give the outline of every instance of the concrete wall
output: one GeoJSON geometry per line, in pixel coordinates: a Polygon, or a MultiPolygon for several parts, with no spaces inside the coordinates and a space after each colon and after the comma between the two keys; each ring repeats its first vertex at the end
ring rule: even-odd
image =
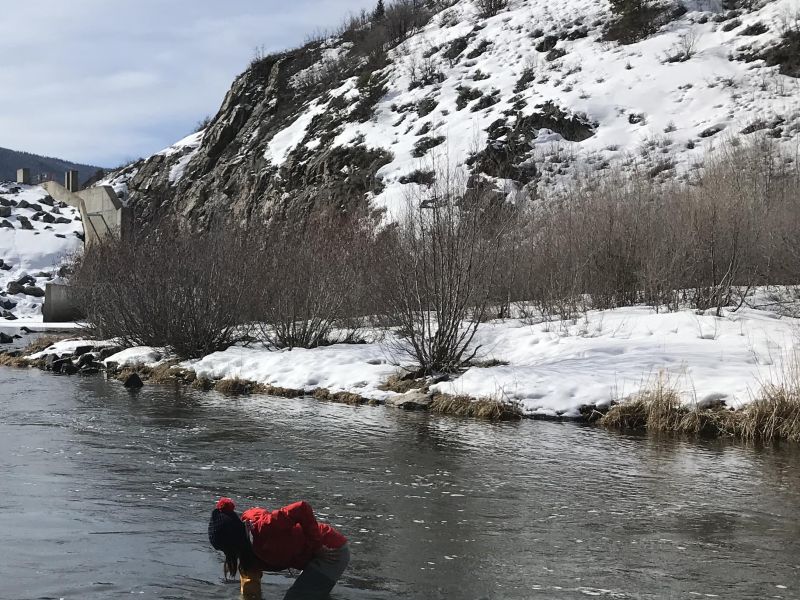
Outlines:
{"type": "Polygon", "coordinates": [[[44,187],[51,196],[58,201],[63,202],[80,210],[83,221],[86,245],[90,245],[110,236],[117,236],[127,240],[132,234],[133,228],[133,217],[131,209],[124,207],[114,191],[110,186],[103,186],[90,188],[76,192],[71,191],[56,182],[50,182],[44,183],[44,187]]]}
{"type": "Polygon", "coordinates": [[[45,287],[45,300],[42,309],[44,323],[56,323],[73,322],[81,319],[86,316],[76,303],[72,289],[68,285],[47,283],[45,287]]]}
{"type": "Polygon", "coordinates": [[[16,182],[20,184],[24,184],[28,185],[31,184],[31,173],[29,168],[22,168],[17,170],[16,182]]]}

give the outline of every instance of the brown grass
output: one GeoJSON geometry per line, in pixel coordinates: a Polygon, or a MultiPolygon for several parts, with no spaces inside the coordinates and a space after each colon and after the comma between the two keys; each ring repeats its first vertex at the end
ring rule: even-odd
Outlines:
{"type": "Polygon", "coordinates": [[[214,385],[214,389],[222,394],[235,396],[242,395],[248,395],[254,392],[258,386],[254,382],[245,380],[237,377],[217,381],[214,385]]]}
{"type": "Polygon", "coordinates": [[[667,377],[660,376],[654,384],[613,407],[598,421],[601,426],[621,430],[646,430],[651,432],[726,437],[734,437],[753,442],[765,442],[781,440],[800,442],[800,378],[793,376],[786,377],[783,382],[763,384],[757,398],[740,410],[731,410],[723,407],[705,408],[683,404],[679,392],[667,377]]]}
{"type": "Polygon", "coordinates": [[[144,380],[154,383],[160,384],[173,383],[179,380],[190,382],[194,380],[194,372],[185,370],[177,367],[177,360],[173,361],[168,361],[154,367],[143,365],[132,367],[123,367],[116,372],[116,378],[120,381],[125,381],[131,374],[136,373],[144,380]]]}
{"type": "Polygon", "coordinates": [[[4,353],[0,355],[0,366],[5,366],[9,367],[22,368],[31,366],[31,363],[25,357],[21,355],[17,356],[13,354],[4,353]]]}
{"type": "Polygon", "coordinates": [[[437,414],[442,414],[483,419],[495,421],[518,420],[522,418],[521,408],[516,404],[489,398],[481,398],[477,399],[462,395],[457,396],[445,394],[438,394],[433,397],[430,407],[430,411],[437,414]]]}
{"type": "Polygon", "coordinates": [[[29,343],[27,347],[23,351],[23,355],[30,355],[42,351],[57,342],[69,339],[70,336],[66,335],[42,335],[29,343]]]}

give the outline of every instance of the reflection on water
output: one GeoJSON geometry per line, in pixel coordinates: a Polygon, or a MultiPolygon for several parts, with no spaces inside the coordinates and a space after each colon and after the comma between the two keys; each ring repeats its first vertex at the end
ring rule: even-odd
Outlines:
{"type": "MultiPolygon", "coordinates": [[[[589,427],[541,422],[489,424],[390,410],[261,397],[238,400],[186,390],[150,387],[133,394],[99,378],[62,378],[34,372],[2,370],[0,376],[0,530],[3,536],[0,598],[113,598],[131,594],[155,598],[238,598],[238,587],[221,582],[221,562],[206,542],[206,519],[216,497],[231,494],[242,508],[254,504],[273,507],[302,497],[351,538],[354,563],[335,598],[694,598],[713,594],[730,598],[800,598],[800,453],[795,449],[749,449],[718,442],[693,443],[613,434],[589,427]]],[[[265,598],[279,598],[291,580],[277,574],[267,578],[265,598]]]]}

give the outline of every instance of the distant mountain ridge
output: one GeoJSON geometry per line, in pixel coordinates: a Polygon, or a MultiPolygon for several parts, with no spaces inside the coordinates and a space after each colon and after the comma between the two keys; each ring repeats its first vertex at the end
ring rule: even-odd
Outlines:
{"type": "Polygon", "coordinates": [[[0,147],[0,181],[15,181],[17,169],[22,168],[30,168],[32,177],[36,180],[37,175],[48,175],[59,181],[63,180],[64,173],[68,170],[78,170],[80,174],[80,181],[84,183],[95,175],[98,170],[102,170],[100,167],[76,163],[57,158],[43,156],[21,151],[17,151],[0,147]]]}

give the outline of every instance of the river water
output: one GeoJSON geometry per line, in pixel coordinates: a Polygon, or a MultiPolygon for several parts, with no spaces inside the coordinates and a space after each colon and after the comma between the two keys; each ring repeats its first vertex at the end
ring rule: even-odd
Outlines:
{"type": "MultiPolygon", "coordinates": [[[[65,378],[32,371],[0,369],[0,598],[13,600],[41,598],[238,598],[238,585],[223,583],[220,556],[207,545],[207,518],[217,496],[230,495],[242,509],[254,505],[273,507],[303,498],[351,539],[354,562],[334,598],[516,599],[631,598],[800,598],[800,453],[796,448],[756,449],[715,442],[692,442],[625,436],[579,425],[538,422],[493,424],[384,409],[265,397],[232,400],[215,394],[153,386],[134,393],[99,377],[65,378]]],[[[265,577],[264,598],[279,598],[292,581],[286,574],[265,577]]]]}

